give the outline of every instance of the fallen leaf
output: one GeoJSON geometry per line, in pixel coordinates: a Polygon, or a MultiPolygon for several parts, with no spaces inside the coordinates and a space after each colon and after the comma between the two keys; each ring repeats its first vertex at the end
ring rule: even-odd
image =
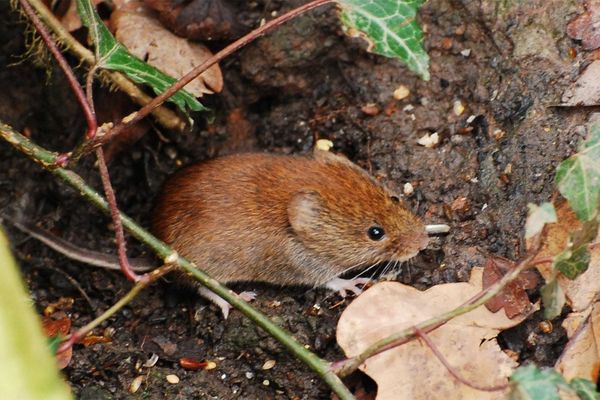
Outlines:
{"type": "Polygon", "coordinates": [[[600,47],[600,0],[585,0],[584,4],[586,11],[569,22],[567,26],[567,33],[571,38],[582,41],[583,48],[587,50],[593,50],[600,47]]]}
{"type": "Polygon", "coordinates": [[[587,309],[580,313],[573,313],[564,321],[563,325],[566,329],[570,339],[554,367],[568,380],[575,378],[585,378],[597,383],[599,375],[600,367],[600,304],[596,302],[587,309]]]}
{"type": "MultiPolygon", "coordinates": [[[[68,8],[65,14],[61,17],[59,19],[61,23],[67,31],[71,32],[76,30],[82,27],[82,23],[77,12],[76,7],[76,0],[70,0],[68,8]]],[[[106,1],[104,0],[90,0],[93,6],[95,7],[100,4],[106,1]]]]}
{"type": "Polygon", "coordinates": [[[526,223],[525,234],[525,238],[528,239],[536,235],[541,232],[545,224],[557,222],[556,212],[553,205],[547,202],[539,205],[528,203],[529,213],[526,223]]]}
{"type": "MultiPolygon", "coordinates": [[[[42,324],[45,335],[49,338],[62,338],[68,335],[71,328],[71,319],[65,316],[59,319],[43,318],[42,324]]],[[[55,355],[59,369],[62,369],[69,365],[72,355],[72,346],[66,350],[60,353],[55,355]]]]}
{"type": "MultiPolygon", "coordinates": [[[[519,315],[526,315],[533,307],[525,290],[535,288],[539,280],[535,272],[531,271],[523,271],[518,278],[509,283],[499,294],[486,303],[486,307],[492,312],[497,312],[503,307],[508,318],[513,318],[519,315]]],[[[499,280],[515,266],[514,262],[504,258],[496,256],[489,256],[484,267],[483,278],[483,288],[487,288],[499,280]]]]}
{"type": "MultiPolygon", "coordinates": [[[[175,35],[162,26],[152,15],[151,11],[140,2],[129,2],[119,9],[113,12],[109,23],[115,32],[116,39],[124,45],[131,53],[167,74],[178,79],[187,73],[196,66],[210,58],[213,54],[204,46],[197,43],[192,43],[185,39],[175,35]]],[[[188,91],[199,98],[203,95],[221,91],[223,84],[222,75],[219,66],[215,64],[197,78],[184,87],[188,91]]]]}
{"type": "Polygon", "coordinates": [[[563,106],[589,106],[598,105],[600,102],[600,60],[595,60],[582,72],[575,82],[575,83],[565,90],[561,99],[563,106]]]}
{"type": "MultiPolygon", "coordinates": [[[[586,271],[573,280],[559,274],[556,279],[566,298],[567,304],[576,312],[581,311],[589,307],[594,298],[600,291],[600,247],[595,247],[590,250],[590,262],[586,271]]],[[[546,239],[540,251],[533,262],[546,258],[552,258],[563,252],[567,244],[572,233],[577,231],[582,227],[582,223],[578,219],[574,212],[569,207],[567,202],[562,202],[554,208],[556,209],[558,223],[548,224],[546,239]]],[[[552,280],[554,274],[551,262],[536,265],[536,267],[546,281],[552,280]]],[[[600,240],[599,234],[594,241],[600,240]]]]}
{"type": "Polygon", "coordinates": [[[110,343],[112,342],[112,338],[104,336],[96,335],[87,335],[79,342],[82,344],[86,347],[99,343],[110,343]]]}
{"type": "MultiPolygon", "coordinates": [[[[376,341],[459,306],[482,290],[482,268],[472,268],[470,282],[437,285],[423,292],[409,286],[394,282],[385,282],[374,285],[351,303],[341,316],[337,329],[337,341],[348,357],[356,356],[376,341]]],[[[378,383],[378,400],[426,399],[430,400],[475,399],[503,399],[506,392],[481,392],[457,382],[426,346],[416,340],[371,357],[360,368],[378,383]]],[[[517,364],[502,352],[495,338],[500,331],[516,325],[525,318],[508,319],[502,312],[492,313],[484,307],[479,307],[471,312],[453,319],[428,335],[449,363],[466,379],[479,385],[493,386],[506,383],[517,364]]]]}
{"type": "Polygon", "coordinates": [[[158,12],[160,21],[177,35],[190,39],[203,41],[222,40],[234,40],[241,36],[245,30],[236,18],[237,10],[226,0],[193,0],[189,1],[171,0],[145,0],[145,4],[158,12]]]}

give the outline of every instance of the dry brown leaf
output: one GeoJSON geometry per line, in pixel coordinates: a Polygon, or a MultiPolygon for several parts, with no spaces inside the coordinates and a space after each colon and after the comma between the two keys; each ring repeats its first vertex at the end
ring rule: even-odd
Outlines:
{"type": "MultiPolygon", "coordinates": [[[[528,314],[533,307],[525,290],[535,288],[539,280],[534,271],[523,271],[518,277],[510,283],[496,296],[486,303],[486,307],[492,312],[496,312],[503,308],[508,318],[513,318],[519,315],[523,315],[528,314]]],[[[502,257],[496,256],[488,256],[484,269],[483,276],[483,287],[487,288],[499,280],[511,270],[515,267],[515,263],[502,257]]]]}
{"type": "Polygon", "coordinates": [[[600,303],[594,303],[587,309],[579,313],[571,313],[563,323],[563,327],[567,330],[570,340],[556,364],[555,368],[568,380],[575,378],[582,378],[597,382],[600,368],[600,303]]]}
{"type": "Polygon", "coordinates": [[[591,63],[580,75],[574,84],[565,91],[561,99],[562,105],[567,106],[596,105],[600,104],[600,61],[596,60],[591,63]]]}
{"type": "MultiPolygon", "coordinates": [[[[374,342],[460,305],[482,290],[482,268],[473,268],[470,282],[438,285],[422,292],[412,287],[393,282],[385,282],[375,285],[360,296],[344,311],[338,324],[337,341],[349,357],[358,355],[374,342]]],[[[504,398],[505,392],[482,392],[466,386],[455,380],[440,362],[424,344],[416,340],[372,357],[360,367],[378,383],[378,400],[401,400],[472,399],[483,400],[504,398]]],[[[453,367],[466,379],[478,385],[493,386],[505,383],[517,364],[501,351],[495,338],[501,330],[517,325],[523,318],[508,319],[503,312],[492,313],[484,307],[480,307],[470,313],[457,317],[428,335],[453,367]]]]}
{"type": "MultiPolygon", "coordinates": [[[[76,8],[77,0],[70,0],[69,6],[65,14],[61,17],[59,19],[61,23],[67,31],[71,32],[76,30],[82,27],[82,23],[77,13],[76,8]]],[[[93,6],[95,7],[99,4],[105,2],[105,0],[91,0],[93,6]]]]}
{"type": "MultiPolygon", "coordinates": [[[[561,275],[558,276],[558,283],[565,294],[567,300],[567,304],[576,312],[584,310],[589,307],[596,295],[600,290],[600,247],[591,250],[591,259],[588,269],[573,281],[561,275]]],[[[563,251],[569,239],[569,234],[581,228],[581,223],[565,201],[555,207],[556,209],[558,223],[550,224],[547,225],[547,232],[546,241],[538,255],[534,260],[555,256],[563,251]]],[[[544,263],[536,266],[538,270],[547,281],[552,275],[552,263],[544,263]]],[[[597,241],[600,239],[600,235],[594,240],[597,241]]]]}
{"type": "Polygon", "coordinates": [[[586,0],[584,3],[586,11],[572,20],[567,26],[567,33],[571,38],[582,41],[583,48],[587,50],[593,50],[600,47],[600,0],[586,0]]]}
{"type": "MultiPolygon", "coordinates": [[[[64,337],[69,334],[71,327],[71,319],[62,313],[56,313],[56,317],[63,316],[58,319],[43,318],[42,323],[45,336],[49,338],[56,337],[64,337]]],[[[72,357],[72,346],[66,350],[60,353],[55,355],[56,360],[59,368],[62,369],[69,365],[72,357]]]]}
{"type": "MultiPolygon", "coordinates": [[[[198,43],[192,43],[185,39],[175,35],[160,24],[149,9],[139,2],[129,2],[111,14],[110,24],[118,41],[125,45],[131,53],[167,74],[178,79],[195,67],[211,57],[212,53],[204,46],[198,43]]],[[[203,95],[221,91],[223,84],[222,74],[219,66],[215,64],[197,78],[185,86],[186,90],[199,98],[203,95]]]]}

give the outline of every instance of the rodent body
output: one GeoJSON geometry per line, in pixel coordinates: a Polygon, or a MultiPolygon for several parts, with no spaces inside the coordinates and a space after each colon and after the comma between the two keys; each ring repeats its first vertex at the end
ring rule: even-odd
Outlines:
{"type": "Polygon", "coordinates": [[[221,157],[187,167],[168,179],[157,201],[153,215],[153,231],[159,237],[214,278],[222,282],[245,281],[259,281],[283,285],[296,284],[314,286],[321,285],[350,269],[386,261],[403,261],[412,257],[427,245],[428,239],[424,226],[418,218],[400,204],[398,199],[360,168],[345,158],[317,149],[312,157],[259,154],[243,154],[221,157]]]}

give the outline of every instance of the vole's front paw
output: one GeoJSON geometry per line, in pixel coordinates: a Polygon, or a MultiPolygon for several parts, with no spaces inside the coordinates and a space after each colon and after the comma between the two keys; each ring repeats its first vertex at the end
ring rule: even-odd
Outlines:
{"type": "Polygon", "coordinates": [[[347,290],[353,293],[357,296],[362,293],[362,288],[360,288],[356,285],[365,285],[370,282],[370,278],[361,278],[349,279],[335,278],[325,284],[326,287],[331,290],[339,293],[341,297],[347,297],[347,290]]]}
{"type": "MultiPolygon", "coordinates": [[[[224,319],[227,319],[230,311],[233,307],[227,301],[223,299],[213,292],[203,286],[198,289],[199,294],[212,302],[219,307],[223,315],[224,319]]],[[[237,295],[241,298],[241,299],[248,302],[254,300],[257,295],[255,292],[245,291],[237,295]]]]}

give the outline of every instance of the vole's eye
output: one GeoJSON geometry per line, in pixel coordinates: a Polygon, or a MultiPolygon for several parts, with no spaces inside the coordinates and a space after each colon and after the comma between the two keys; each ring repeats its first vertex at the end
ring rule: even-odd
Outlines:
{"type": "Polygon", "coordinates": [[[370,239],[376,241],[380,240],[384,237],[385,233],[385,232],[383,228],[378,226],[373,226],[369,228],[368,232],[367,232],[370,239]]]}

